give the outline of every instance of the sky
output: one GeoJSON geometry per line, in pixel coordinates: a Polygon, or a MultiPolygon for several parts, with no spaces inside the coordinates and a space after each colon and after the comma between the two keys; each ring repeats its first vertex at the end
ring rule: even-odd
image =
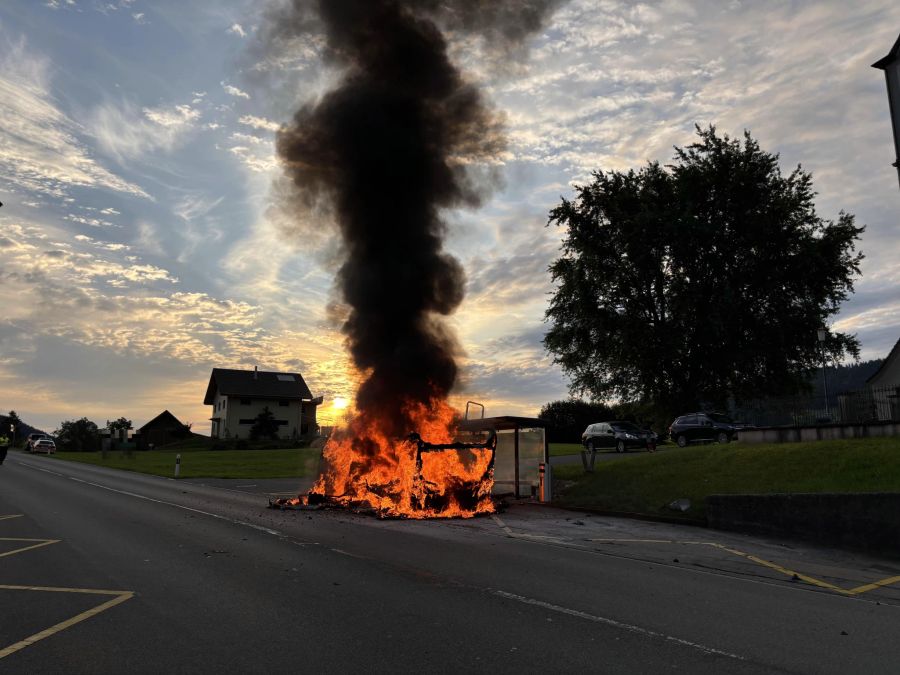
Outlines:
{"type": "MultiPolygon", "coordinates": [[[[199,433],[208,433],[210,409],[201,404],[212,367],[300,371],[315,395],[325,396],[319,422],[338,422],[356,383],[329,310],[337,261],[331,231],[300,228],[282,207],[284,187],[273,144],[275,132],[298,106],[323,94],[337,74],[321,61],[321,39],[294,40],[276,55],[261,48],[269,14],[265,3],[242,0],[185,3],[180,0],[5,0],[0,6],[0,389],[0,411],[14,409],[31,425],[51,431],[62,421],[86,416],[99,424],[125,415],[138,427],[166,408],[199,433]]],[[[800,164],[814,176],[819,214],[833,220],[843,208],[864,224],[862,277],[832,325],[861,339],[863,359],[884,357],[900,336],[900,201],[883,73],[869,66],[887,53],[900,32],[900,5],[893,0],[828,1],[573,0],[563,5],[515,57],[499,64],[475,37],[450,36],[452,56],[506,116],[509,146],[501,167],[503,182],[479,210],[447,212],[447,250],[460,259],[467,273],[467,298],[451,320],[464,350],[462,380],[453,402],[481,401],[489,414],[536,415],[543,403],[567,396],[567,380],[542,348],[545,308],[552,289],[547,267],[558,255],[562,231],[547,225],[548,212],[596,170],[622,170],[672,158],[674,146],[692,143],[695,122],[735,136],[749,129],[765,150],[779,153],[785,172],[800,164]]]]}

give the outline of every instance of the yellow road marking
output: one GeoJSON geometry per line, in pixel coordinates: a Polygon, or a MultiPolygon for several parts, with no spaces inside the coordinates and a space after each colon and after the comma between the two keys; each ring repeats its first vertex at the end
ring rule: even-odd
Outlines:
{"type": "Polygon", "coordinates": [[[713,546],[738,556],[743,557],[753,562],[771,569],[790,577],[799,579],[816,586],[828,589],[846,595],[854,595],[853,591],[847,590],[825,581],[817,579],[801,573],[785,568],[770,561],[765,560],[744,552],[724,546],[720,544],[713,544],[713,546]]]}
{"type": "Polygon", "coordinates": [[[20,553],[42,547],[57,543],[61,540],[49,539],[37,539],[15,538],[10,538],[0,537],[0,541],[17,542],[39,542],[32,545],[1,553],[0,554],[0,558],[20,553]]]}
{"type": "Polygon", "coordinates": [[[0,515],[0,521],[10,519],[21,517],[24,515],[22,514],[13,514],[11,515],[0,515]]]}
{"type": "Polygon", "coordinates": [[[900,576],[895,576],[852,589],[851,592],[855,594],[863,593],[872,590],[900,582],[900,576]]]}
{"type": "Polygon", "coordinates": [[[790,577],[799,579],[813,585],[848,596],[853,596],[898,583],[900,583],[900,575],[887,578],[851,589],[846,589],[830,583],[784,567],[742,551],[732,548],[716,542],[668,540],[662,539],[627,539],[599,538],[587,540],[592,542],[611,543],[649,543],[695,545],[700,545],[713,547],[741,557],[790,577]]]}
{"type": "Polygon", "coordinates": [[[0,585],[0,590],[13,590],[73,593],[104,595],[111,595],[115,597],[95,607],[59,623],[0,650],[0,659],[4,658],[39,641],[55,634],[132,598],[135,593],[127,591],[50,587],[5,585],[0,585]]]}
{"type": "Polygon", "coordinates": [[[619,542],[626,543],[651,543],[674,544],[697,545],[715,545],[714,542],[700,541],[685,541],[677,540],[655,539],[626,539],[604,538],[587,539],[587,541],[606,543],[615,543],[619,542]]]}

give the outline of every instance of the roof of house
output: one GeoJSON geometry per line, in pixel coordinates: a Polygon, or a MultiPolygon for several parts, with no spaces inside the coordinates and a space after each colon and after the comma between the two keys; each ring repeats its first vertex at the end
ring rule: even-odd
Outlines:
{"type": "Polygon", "coordinates": [[[172,414],[167,410],[164,411],[146,423],[137,430],[137,434],[143,432],[149,428],[164,424],[167,426],[186,426],[172,414]]]}
{"type": "Polygon", "coordinates": [[[298,400],[312,399],[312,395],[302,376],[298,373],[290,373],[238,370],[213,368],[204,401],[204,405],[212,405],[216,394],[230,396],[298,400]]]}
{"type": "Polygon", "coordinates": [[[900,57],[900,35],[887,55],[872,65],[875,68],[884,69],[900,57]]]}
{"type": "Polygon", "coordinates": [[[868,384],[878,377],[880,373],[887,368],[890,363],[896,358],[900,358],[900,340],[899,338],[889,353],[883,360],[879,367],[866,381],[868,384]]]}

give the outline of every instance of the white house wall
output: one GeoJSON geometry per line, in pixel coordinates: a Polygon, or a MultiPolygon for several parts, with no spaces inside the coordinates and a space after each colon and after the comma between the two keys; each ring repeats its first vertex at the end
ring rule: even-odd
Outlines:
{"type": "Polygon", "coordinates": [[[219,433],[219,438],[249,438],[253,423],[241,424],[240,420],[254,420],[267,406],[276,420],[284,420],[288,424],[279,426],[278,436],[284,439],[288,439],[302,434],[302,420],[301,415],[304,408],[308,408],[310,413],[308,421],[309,426],[308,433],[315,431],[315,406],[295,400],[289,400],[286,406],[279,405],[279,399],[250,399],[250,404],[242,404],[240,397],[220,397],[225,400],[224,409],[218,410],[214,409],[213,417],[220,416],[222,420],[219,433]]]}

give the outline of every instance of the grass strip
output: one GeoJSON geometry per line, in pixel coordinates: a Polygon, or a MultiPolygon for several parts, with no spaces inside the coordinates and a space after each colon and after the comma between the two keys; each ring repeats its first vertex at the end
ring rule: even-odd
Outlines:
{"type": "MultiPolygon", "coordinates": [[[[304,448],[299,449],[265,450],[229,450],[225,451],[181,452],[180,478],[239,478],[244,479],[267,478],[288,478],[308,476],[317,471],[322,450],[304,448]]],[[[130,456],[120,452],[108,452],[105,460],[101,452],[84,452],[80,453],[60,452],[50,457],[58,460],[79,462],[112,468],[168,477],[173,477],[177,452],[171,451],[151,451],[133,452],[130,456]]]]}
{"type": "Polygon", "coordinates": [[[573,481],[557,498],[561,505],[654,515],[681,515],[694,518],[705,518],[705,497],[714,494],[900,492],[900,438],[893,437],[777,444],[744,445],[740,444],[692,446],[682,449],[672,446],[653,454],[642,453],[614,462],[597,462],[594,474],[585,474],[580,465],[554,467],[554,478],[573,481]],[[688,512],[679,514],[666,508],[668,504],[679,498],[689,498],[692,506],[688,512]]]}

